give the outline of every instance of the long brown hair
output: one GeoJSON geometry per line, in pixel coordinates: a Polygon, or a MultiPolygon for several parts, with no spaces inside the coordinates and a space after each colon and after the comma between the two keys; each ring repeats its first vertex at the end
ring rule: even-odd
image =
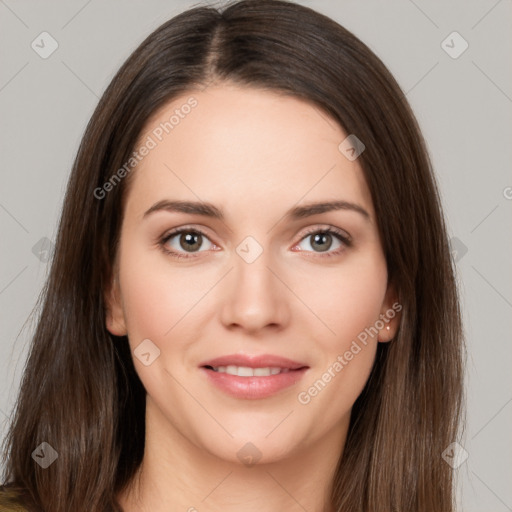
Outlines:
{"type": "Polygon", "coordinates": [[[454,508],[453,471],[440,455],[457,438],[462,408],[463,335],[456,280],[438,190],[422,136],[404,94],[382,62],[358,38],[331,19],[306,7],[280,0],[243,0],[221,8],[195,7],[171,19],[154,31],[128,58],[105,91],[85,131],[68,183],[50,274],[42,295],[42,307],[29,353],[14,414],[6,439],[4,481],[23,492],[23,501],[29,509],[56,512],[121,510],[115,496],[129,483],[143,459],[145,428],[145,391],[135,371],[126,337],[111,336],[105,326],[105,290],[111,278],[129,178],[121,180],[102,199],[95,194],[128,160],[147,121],[159,108],[180,94],[200,88],[214,80],[273,90],[307,100],[338,122],[347,134],[355,134],[367,147],[359,158],[372,197],[390,278],[396,286],[402,308],[400,329],[392,343],[380,343],[370,379],[353,407],[347,442],[333,481],[332,503],[336,511],[391,512],[451,512],[454,508]],[[58,452],[58,460],[43,470],[30,455],[44,441],[58,452]]]}

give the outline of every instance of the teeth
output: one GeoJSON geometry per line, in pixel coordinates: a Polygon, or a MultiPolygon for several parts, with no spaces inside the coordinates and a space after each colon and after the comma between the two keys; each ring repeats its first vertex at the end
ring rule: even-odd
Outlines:
{"type": "Polygon", "coordinates": [[[262,376],[266,376],[275,375],[281,373],[285,373],[290,370],[287,368],[272,367],[256,368],[245,367],[239,366],[230,365],[226,366],[213,367],[214,371],[242,377],[262,376]]]}

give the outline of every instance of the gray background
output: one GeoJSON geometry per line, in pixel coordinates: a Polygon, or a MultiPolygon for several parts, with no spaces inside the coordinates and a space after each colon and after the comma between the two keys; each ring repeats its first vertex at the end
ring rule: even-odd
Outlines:
{"type": "MultiPolygon", "coordinates": [[[[369,45],[394,74],[415,110],[429,148],[440,185],[461,288],[468,353],[467,396],[468,401],[467,426],[461,444],[470,456],[458,469],[460,510],[469,512],[512,511],[512,428],[511,322],[512,296],[511,240],[512,178],[510,167],[512,159],[512,71],[511,67],[512,11],[511,0],[452,1],[400,0],[386,1],[313,0],[300,2],[334,18],[369,45]],[[469,43],[469,48],[457,58],[450,57],[441,44],[455,30],[469,43]]],[[[7,420],[15,400],[34,323],[27,321],[47,274],[46,252],[54,238],[67,178],[83,131],[98,99],[118,68],[148,33],[174,15],[197,3],[189,1],[137,0],[28,1],[0,0],[0,91],[1,139],[0,223],[1,235],[0,300],[1,327],[0,350],[0,437],[5,435],[7,420]],[[30,45],[45,30],[59,43],[56,51],[44,60],[30,45]]],[[[461,50],[461,40],[448,38],[451,53],[461,50]]]]}

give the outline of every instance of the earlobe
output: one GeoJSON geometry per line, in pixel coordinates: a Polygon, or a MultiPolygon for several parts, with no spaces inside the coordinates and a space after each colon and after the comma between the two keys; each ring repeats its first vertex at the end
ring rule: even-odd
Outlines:
{"type": "Polygon", "coordinates": [[[114,277],[112,283],[105,295],[105,321],[107,330],[112,334],[116,336],[125,336],[127,333],[119,286],[118,280],[114,277]]]}
{"type": "Polygon", "coordinates": [[[378,339],[379,342],[390,342],[395,338],[400,322],[402,306],[398,299],[398,295],[394,284],[390,283],[387,290],[380,317],[380,325],[378,325],[379,330],[378,339]]]}
{"type": "Polygon", "coordinates": [[[378,337],[378,341],[384,343],[390,342],[393,339],[395,330],[391,328],[391,327],[388,323],[384,328],[379,331],[378,337]]]}

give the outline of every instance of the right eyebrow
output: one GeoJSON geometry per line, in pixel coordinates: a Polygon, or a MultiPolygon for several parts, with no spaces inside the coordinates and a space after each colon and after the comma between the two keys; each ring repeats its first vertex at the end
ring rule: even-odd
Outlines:
{"type": "Polygon", "coordinates": [[[224,215],[222,211],[213,204],[205,202],[186,201],[166,200],[161,200],[149,208],[143,215],[144,218],[157,211],[165,211],[182,213],[186,213],[205,216],[215,218],[220,220],[224,220],[224,215]]]}

